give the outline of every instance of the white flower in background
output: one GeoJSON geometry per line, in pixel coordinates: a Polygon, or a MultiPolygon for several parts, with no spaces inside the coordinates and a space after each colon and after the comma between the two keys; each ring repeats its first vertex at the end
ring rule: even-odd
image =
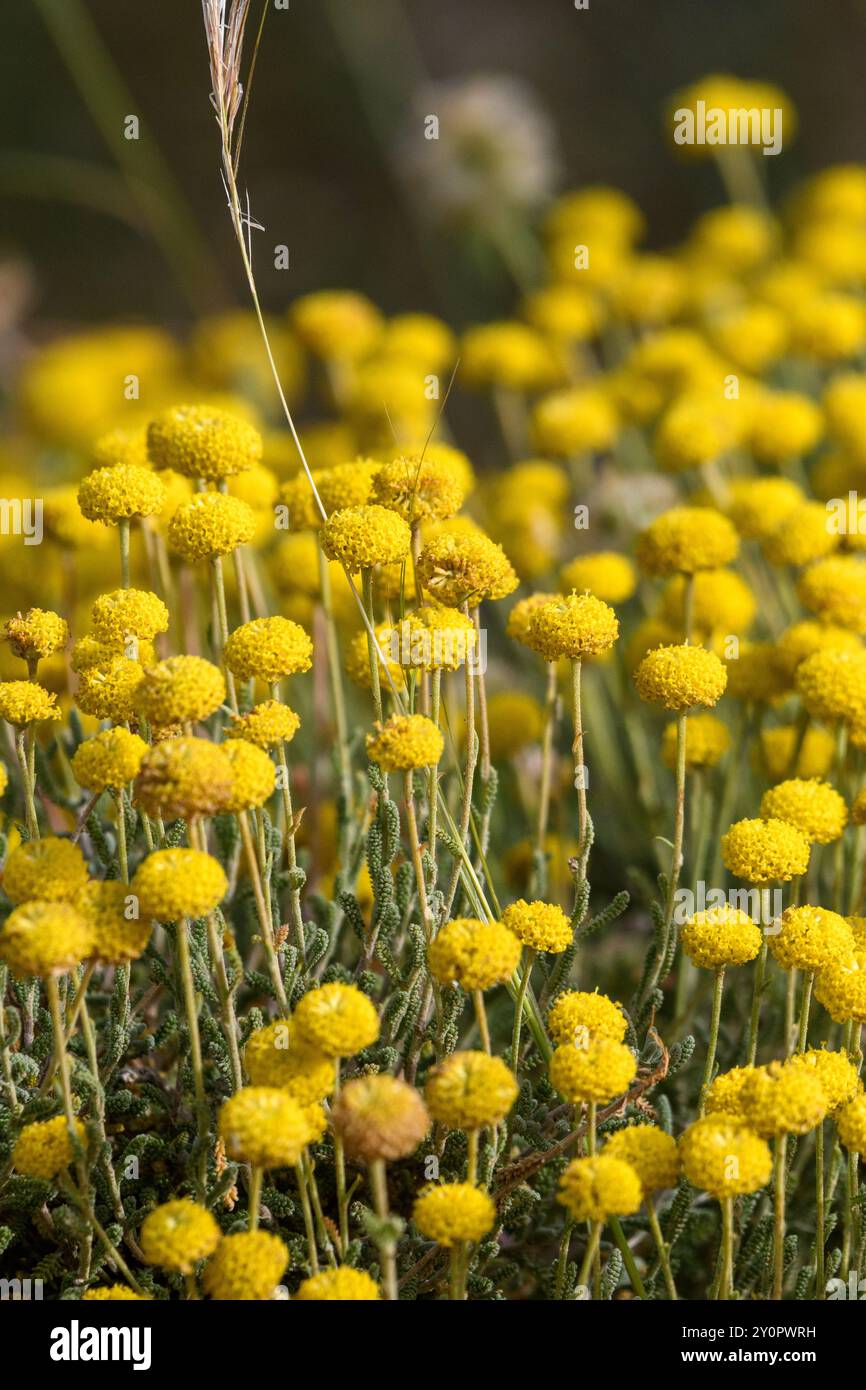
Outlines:
{"type": "Polygon", "coordinates": [[[417,97],[411,133],[402,140],[398,155],[406,176],[417,185],[422,204],[443,220],[485,222],[496,219],[504,209],[531,209],[546,200],[552,193],[560,170],[554,127],[529,85],[511,76],[480,73],[461,79],[425,87],[417,97]]]}

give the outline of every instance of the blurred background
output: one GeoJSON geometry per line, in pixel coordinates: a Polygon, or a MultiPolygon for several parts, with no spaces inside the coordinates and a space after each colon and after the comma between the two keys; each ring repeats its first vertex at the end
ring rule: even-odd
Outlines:
{"type": "MultiPolygon", "coordinates": [[[[478,103],[506,142],[504,175],[527,200],[588,182],[615,183],[637,199],[649,219],[649,246],[675,245],[695,215],[725,198],[714,165],[680,163],[669,148],[664,105],[677,88],[710,71],[728,72],[778,83],[800,111],[798,137],[766,169],[774,198],[804,174],[831,162],[866,159],[866,88],[862,80],[866,6],[859,0],[732,0],[590,0],[589,11],[576,11],[571,0],[296,0],[284,11],[269,2],[244,147],[243,172],[254,216],[267,229],[254,235],[258,273],[264,304],[277,312],[293,296],[321,286],[350,285],[371,295],[388,312],[418,308],[446,316],[455,326],[505,313],[513,299],[513,277],[460,209],[461,195],[423,161],[447,154],[423,139],[424,117],[456,101],[470,155],[478,103]],[[290,271],[273,269],[273,245],[289,246],[290,271]],[[532,152],[509,170],[507,150],[532,152]]],[[[1,70],[2,330],[22,323],[35,341],[89,322],[148,320],[182,328],[191,315],[244,302],[220,181],[199,0],[33,0],[5,8],[1,70]],[[141,119],[141,139],[123,139],[123,119],[133,113],[141,119]]],[[[253,0],[251,27],[257,26],[262,7],[253,0]]]]}

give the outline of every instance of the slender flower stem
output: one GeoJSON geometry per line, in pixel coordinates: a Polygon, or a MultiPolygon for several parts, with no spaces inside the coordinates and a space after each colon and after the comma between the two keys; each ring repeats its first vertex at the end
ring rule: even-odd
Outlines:
{"type": "MultiPolygon", "coordinates": [[[[344,1262],[347,1256],[349,1242],[348,1225],[348,1208],[346,1188],[345,1155],[341,1136],[335,1131],[334,1136],[335,1172],[339,1225],[341,1256],[344,1262]]],[[[334,1097],[335,1101],[339,1098],[341,1082],[341,1066],[340,1059],[336,1058],[334,1063],[335,1071],[335,1080],[334,1097]]]]}
{"type": "Polygon", "coordinates": [[[669,1300],[677,1301],[678,1297],[675,1283],[670,1263],[669,1248],[664,1238],[652,1198],[648,1196],[646,1204],[649,1223],[656,1247],[669,1300]]]}
{"type": "Polygon", "coordinates": [[[825,1233],[824,1158],[825,1154],[824,1135],[824,1126],[823,1121],[817,1126],[815,1133],[815,1249],[816,1253],[815,1292],[816,1300],[823,1301],[826,1297],[825,1254],[825,1233]]]}
{"type": "MultiPolygon", "coordinates": [[[[463,781],[463,791],[458,832],[460,846],[465,846],[470,828],[474,779],[477,760],[474,679],[468,660],[464,666],[465,684],[466,760],[463,781]]],[[[445,896],[444,920],[450,916],[461,873],[461,860],[456,857],[445,896]]],[[[468,604],[463,604],[464,617],[469,618],[468,604]]]]}
{"type": "Polygon", "coordinates": [[[520,982],[515,1002],[515,1008],[512,1035],[511,1061],[512,1069],[516,1070],[518,1065],[522,1020],[526,995],[529,984],[536,953],[534,949],[527,947],[524,954],[523,968],[520,978],[520,982]]]}
{"type": "Polygon", "coordinates": [[[476,1184],[477,1179],[479,1143],[480,1134],[478,1128],[467,1131],[467,1174],[466,1181],[471,1184],[476,1184]]]}
{"type": "Polygon", "coordinates": [[[555,730],[557,702],[557,664],[551,661],[547,666],[547,672],[540,783],[535,843],[536,861],[533,873],[533,892],[542,895],[546,892],[547,881],[545,847],[549,817],[553,745],[555,730]]]}
{"type": "Polygon", "coordinates": [[[733,1198],[728,1196],[721,1199],[722,1229],[722,1254],[721,1271],[718,1287],[718,1300],[723,1301],[729,1301],[733,1291],[732,1283],[733,1271],[733,1198]]]}
{"type": "Polygon", "coordinates": [[[803,976],[797,1047],[797,1052],[802,1053],[806,1050],[808,1037],[809,1022],[811,999],[815,976],[815,972],[804,972],[803,976]]]}
{"type": "Polygon", "coordinates": [[[130,520],[122,517],[118,522],[118,533],[120,560],[121,587],[128,590],[130,586],[130,520]]]}
{"type": "Polygon", "coordinates": [[[599,1246],[602,1229],[602,1222],[596,1221],[591,1224],[590,1236],[587,1244],[577,1280],[578,1287],[586,1287],[591,1267],[599,1246]]]}
{"type": "Polygon", "coordinates": [[[318,557],[321,604],[325,622],[325,645],[332,706],[336,731],[341,788],[346,807],[346,815],[350,816],[352,812],[353,792],[352,763],[349,750],[348,727],[337,633],[333,610],[332,589],[328,562],[319,546],[318,557]]]}
{"type": "Polygon", "coordinates": [[[247,812],[243,811],[237,815],[246,865],[252,884],[263,942],[268,960],[269,970],[276,997],[284,1017],[289,1011],[289,1006],[279,965],[279,961],[274,939],[270,910],[265,898],[256,853],[249,826],[247,812]]]}
{"type": "Polygon", "coordinates": [[[787,1135],[779,1134],[775,1138],[774,1187],[774,1262],[773,1299],[781,1301],[783,1294],[785,1227],[786,1147],[787,1135]]]}
{"type": "Polygon", "coordinates": [[[198,1010],[189,943],[190,924],[185,917],[177,921],[175,934],[177,962],[181,976],[194,1081],[198,1142],[200,1147],[197,1169],[197,1186],[199,1198],[203,1197],[206,1182],[209,1117],[204,1083],[202,1053],[198,1021],[198,1010]]]}
{"type": "Polygon", "coordinates": [[[35,790],[29,766],[25,742],[25,730],[16,731],[15,740],[16,752],[20,768],[24,800],[27,831],[31,839],[39,839],[39,829],[35,803],[35,790]]]}
{"type": "MultiPolygon", "coordinates": [[[[375,1212],[380,1222],[384,1224],[390,1220],[386,1168],[383,1159],[375,1159],[370,1162],[369,1167],[370,1182],[375,1212]]],[[[385,1235],[379,1238],[378,1245],[382,1269],[383,1282],[387,1301],[394,1301],[398,1300],[396,1258],[396,1245],[392,1236],[385,1235]]]]}
{"type": "Polygon", "coordinates": [[[257,1231],[259,1224],[262,1186],[263,1182],[263,1169],[259,1166],[253,1166],[251,1170],[249,1189],[249,1231],[257,1231]]]}
{"type": "Polygon", "coordinates": [[[319,1273],[319,1266],[315,1230],[305,1167],[303,1162],[299,1159],[295,1166],[296,1179],[303,1215],[311,1272],[314,1276],[319,1273]]]}
{"type": "Polygon", "coordinates": [[[473,1002],[483,1050],[489,1055],[491,1054],[491,1042],[482,989],[477,989],[472,992],[473,1002]]]}
{"type": "Polygon", "coordinates": [[[362,573],[362,586],[364,607],[370,625],[367,630],[367,641],[369,664],[375,721],[381,724],[383,716],[379,666],[379,658],[375,636],[375,616],[373,592],[373,569],[365,568],[362,573]]]}
{"type": "Polygon", "coordinates": [[[213,589],[215,598],[218,622],[218,634],[217,655],[224,672],[229,702],[233,711],[237,714],[238,704],[233,673],[225,665],[224,653],[229,634],[222,558],[219,554],[212,558],[210,563],[213,589]]]}
{"type": "Polygon", "coordinates": [[[765,935],[755,966],[752,1003],[750,1017],[747,1051],[747,1065],[754,1065],[757,1052],[760,1016],[768,949],[765,935]]]}
{"type": "Polygon", "coordinates": [[[644,999],[648,998],[659,984],[668,954],[678,885],[683,862],[683,847],[685,815],[686,767],[687,711],[678,711],[676,722],[676,792],[674,834],[668,880],[662,933],[653,969],[644,992],[644,999]]]}
{"type": "Polygon", "coordinates": [[[711,1085],[718,1041],[720,1019],[725,973],[725,968],[721,967],[715,971],[710,1030],[708,1042],[706,1063],[701,1087],[698,1111],[699,1115],[703,1115],[705,1108],[707,1093],[711,1085]]]}

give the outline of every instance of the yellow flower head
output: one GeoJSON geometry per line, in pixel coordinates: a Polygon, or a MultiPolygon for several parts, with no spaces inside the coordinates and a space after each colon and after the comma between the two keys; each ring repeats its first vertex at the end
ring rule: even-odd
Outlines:
{"type": "MultiPolygon", "coordinates": [[[[778,227],[768,213],[744,203],[712,209],[697,220],[692,235],[692,244],[697,255],[736,275],[751,271],[768,258],[778,240],[778,227]]],[[[715,87],[707,92],[707,106],[739,107],[784,106],[788,115],[792,109],[782,94],[761,84],[743,83],[734,78],[703,79],[728,85],[728,99],[718,99],[715,87]],[[768,102],[767,98],[772,91],[773,100],[768,102]],[[759,91],[764,99],[757,99],[759,91]]],[[[712,153],[712,147],[696,144],[688,147],[689,154],[707,156],[712,153]]],[[[699,90],[697,83],[690,91],[699,90]]]]}
{"type": "Polygon", "coordinates": [[[755,1069],[753,1066],[734,1067],[727,1072],[718,1074],[714,1079],[705,1096],[705,1109],[707,1114],[722,1115],[735,1118],[745,1124],[745,1116],[742,1100],[743,1087],[755,1069]]]}
{"type": "Polygon", "coordinates": [[[352,1056],[375,1043],[379,1036],[380,1027],[378,1015],[370,999],[355,986],[331,983],[307,992],[299,1002],[293,1017],[299,1031],[309,1041],[330,1057],[343,1057],[352,1056]]]}
{"type": "Polygon", "coordinates": [[[565,950],[572,944],[573,932],[570,920],[558,905],[537,900],[530,902],[520,899],[506,908],[502,915],[502,923],[526,946],[534,950],[558,954],[565,950]]]}
{"type": "Polygon", "coordinates": [[[221,1240],[221,1233],[215,1219],[206,1208],[186,1198],[170,1200],[151,1211],[142,1223],[139,1242],[146,1261],[167,1270],[184,1274],[191,1273],[195,1265],[212,1254],[221,1240]]]}
{"type": "MultiPolygon", "coordinates": [[[[820,439],[823,428],[822,412],[808,397],[792,392],[767,392],[759,395],[755,403],[750,422],[750,444],[755,457],[766,463],[777,464],[809,454],[820,439]]],[[[776,479],[777,484],[784,480],[776,479]]]]}
{"type": "Polygon", "coordinates": [[[471,328],[464,334],[460,348],[461,379],[468,385],[480,388],[494,386],[517,392],[534,392],[555,384],[562,376],[561,365],[551,343],[533,328],[515,321],[490,323],[471,328]]]}
{"type": "Polygon", "coordinates": [[[24,727],[32,723],[47,720],[60,720],[61,714],[56,702],[56,696],[34,682],[18,680],[0,682],[0,718],[18,727],[24,727]]]}
{"type": "Polygon", "coordinates": [[[241,739],[264,749],[275,747],[281,743],[291,741],[300,726],[300,718],[290,707],[277,700],[268,700],[257,705],[244,715],[233,716],[232,722],[225,731],[226,740],[241,739]]]}
{"type": "Polygon", "coordinates": [[[167,630],[169,623],[168,609],[161,599],[152,592],[134,589],[120,589],[99,596],[93,604],[92,617],[94,632],[97,639],[108,646],[121,647],[132,637],[149,641],[157,634],[167,630]]]}
{"type": "Polygon", "coordinates": [[[364,356],[374,347],[382,332],[382,318],[374,305],[361,294],[351,291],[318,291],[295,300],[290,310],[291,321],[300,340],[309,350],[325,360],[344,361],[355,361],[364,356]]]}
{"type": "Polygon", "coordinates": [[[866,563],[854,556],[844,555],[831,555],[810,565],[798,579],[797,594],[804,607],[813,612],[824,622],[836,624],[859,633],[866,633],[866,563]]]}
{"type": "Polygon", "coordinates": [[[823,1090],[829,1113],[837,1112],[839,1108],[853,1100],[860,1090],[860,1078],[856,1067],[847,1053],[823,1048],[810,1048],[790,1058],[786,1065],[792,1069],[801,1067],[817,1078],[823,1090]]]}
{"type": "Polygon", "coordinates": [[[220,1106],[218,1127],[229,1157],[265,1169],[295,1166],[311,1139],[310,1126],[303,1109],[284,1089],[261,1086],[248,1086],[236,1092],[220,1106]]]}
{"type": "Polygon", "coordinates": [[[506,624],[506,634],[534,651],[531,626],[533,614],[541,607],[556,601],[559,596],[552,593],[537,593],[518,600],[511,609],[506,624]]]}
{"type": "Polygon", "coordinates": [[[0,957],[17,977],[31,975],[43,977],[66,973],[92,953],[93,931],[90,925],[76,909],[67,902],[31,900],[13,909],[0,931],[0,957]]]}
{"type": "Polygon", "coordinates": [[[595,387],[574,387],[555,392],[543,398],[535,407],[532,417],[532,442],[542,454],[555,457],[571,457],[578,454],[603,452],[611,447],[618,433],[619,422],[615,405],[607,394],[595,387]]]}
{"type": "Polygon", "coordinates": [[[767,1184],[772,1168],[772,1156],[768,1144],[743,1122],[729,1115],[706,1115],[690,1126],[678,1140],[684,1174],[692,1185],[719,1199],[755,1192],[767,1184]]]}
{"type": "Polygon", "coordinates": [[[862,725],[866,720],[866,649],[849,650],[829,649],[817,652],[805,659],[796,669],[795,684],[806,710],[813,718],[830,721],[844,719],[855,725],[862,725]]]}
{"type": "Polygon", "coordinates": [[[825,966],[818,976],[815,988],[815,996],[835,1021],[842,1024],[852,1019],[855,1023],[866,1024],[866,951],[862,947],[853,951],[847,959],[834,961],[825,966]]]}
{"type": "Polygon", "coordinates": [[[763,540],[774,533],[788,515],[804,500],[802,492],[798,485],[791,480],[783,477],[764,477],[752,479],[739,479],[731,482],[726,511],[742,538],[763,540]]]}
{"type": "Polygon", "coordinates": [[[82,515],[89,520],[114,526],[121,520],[158,514],[162,511],[166,495],[165,484],[151,469],[136,464],[117,464],[109,467],[97,468],[85,477],[78,488],[78,500],[82,515]]]}
{"type": "Polygon", "coordinates": [[[565,658],[573,660],[597,656],[609,650],[619,635],[619,624],[613,609],[599,599],[587,594],[571,594],[535,608],[531,615],[529,627],[530,644],[547,662],[565,658]]]}
{"type": "Polygon", "coordinates": [[[163,816],[166,820],[216,814],[226,809],[233,792],[233,773],[223,746],[214,744],[203,738],[179,737],[167,739],[150,748],[143,759],[135,787],[136,800],[150,816],[163,816]]]}
{"type": "MultiPolygon", "coordinates": [[[[735,572],[725,569],[698,571],[693,580],[692,619],[694,631],[707,635],[716,632],[727,634],[742,634],[752,625],[757,606],[754,593],[746,582],[735,572]]],[[[660,614],[664,622],[680,633],[683,629],[685,614],[686,580],[679,574],[668,581],[662,595],[660,614]]]]}
{"type": "Polygon", "coordinates": [[[726,688],[727,674],[724,663],[712,652],[698,646],[677,645],[660,647],[647,653],[638,667],[634,677],[638,694],[646,701],[662,704],[666,709],[685,710],[697,705],[712,707],[717,703],[726,688]]]}
{"type": "Polygon", "coordinates": [[[604,1147],[604,1156],[628,1163],[639,1177],[644,1198],[658,1191],[676,1186],[680,1163],[676,1139],[655,1125],[639,1123],[619,1130],[609,1138],[604,1147]]]}
{"type": "Polygon", "coordinates": [[[855,948],[854,938],[849,924],[837,913],[819,907],[804,906],[787,908],[780,917],[779,931],[769,937],[770,950],[782,969],[802,970],[811,973],[820,971],[832,964],[845,963],[851,956],[855,948]]]}
{"type": "Polygon", "coordinates": [[[510,759],[524,748],[541,740],[544,728],[544,712],[537,699],[520,691],[505,690],[488,696],[488,715],[491,758],[495,764],[510,759]]]}
{"type": "Polygon", "coordinates": [[[517,1097],[518,1087],[514,1075],[500,1058],[476,1051],[458,1051],[450,1055],[430,1073],[425,1088],[425,1101],[433,1119],[450,1129],[463,1129],[469,1131],[500,1123],[509,1112],[517,1097]]]}
{"type": "Polygon", "coordinates": [[[506,597],[517,587],[518,579],[502,547],[481,533],[460,535],[444,530],[426,543],[418,560],[417,574],[424,588],[435,598],[447,605],[459,606],[465,603],[475,607],[484,598],[495,600],[506,597]]]}
{"type": "Polygon", "coordinates": [[[334,1130],[342,1139],[346,1153],[352,1159],[367,1162],[379,1160],[395,1161],[411,1155],[430,1130],[430,1117],[420,1093],[405,1081],[384,1074],[359,1077],[346,1083],[332,1109],[331,1119],[334,1130]]]}
{"type": "MultiPolygon", "coordinates": [[[[73,1161],[74,1154],[67,1121],[63,1114],[48,1120],[27,1124],[22,1129],[14,1145],[12,1156],[13,1169],[24,1176],[50,1181],[63,1172],[73,1161]]],[[[76,1119],[74,1127],[79,1145],[83,1145],[85,1136],[84,1125],[76,1119]]]]}
{"type": "Polygon", "coordinates": [[[441,758],[444,748],[444,740],[441,732],[433,721],[422,714],[407,715],[392,715],[375,733],[367,735],[366,746],[368,757],[385,772],[389,772],[436,766],[441,758]]]}
{"type": "Polygon", "coordinates": [[[430,519],[441,520],[453,516],[459,511],[465,497],[465,489],[454,468],[426,457],[402,456],[380,467],[373,481],[373,500],[397,512],[410,526],[430,519]]]}
{"type": "Polygon", "coordinates": [[[247,1043],[244,1054],[244,1063],[251,1085],[284,1089],[302,1106],[313,1104],[325,1099],[334,1090],[335,1080],[333,1060],[305,1037],[294,1021],[281,1019],[253,1032],[247,1043]]]}
{"type": "Polygon", "coordinates": [[[224,810],[235,813],[263,806],[273,794],[275,789],[275,765],[266,751],[242,739],[234,738],[221,745],[221,751],[228,762],[232,778],[230,795],[224,810]]]}
{"type": "Polygon", "coordinates": [[[760,814],[765,819],[775,818],[786,821],[798,827],[807,837],[811,843],[828,844],[842,835],[848,820],[848,811],[843,797],[830,785],[817,779],[788,779],[765,791],[761,801],[760,814]]]}
{"type": "Polygon", "coordinates": [[[379,350],[386,355],[405,358],[424,366],[431,372],[438,371],[453,362],[456,355],[456,342],[452,333],[445,323],[431,315],[416,313],[406,313],[389,318],[385,324],[379,344],[379,350]]]}
{"type": "Polygon", "coordinates": [[[614,551],[600,551],[578,556],[563,567],[560,574],[560,583],[564,592],[589,593],[597,599],[609,604],[625,603],[634,593],[637,582],[634,566],[628,557],[614,551]]]}
{"type": "Polygon", "coordinates": [[[748,642],[741,643],[738,653],[725,662],[728,680],[727,692],[730,697],[750,703],[773,704],[789,693],[790,687],[784,664],[780,661],[775,645],[770,642],[748,642]]]}
{"type": "Polygon", "coordinates": [[[186,655],[167,658],[148,670],[143,678],[138,695],[138,701],[142,712],[151,724],[161,727],[177,723],[181,724],[192,723],[208,718],[226,699],[225,681],[219,668],[203,658],[186,655]]]}
{"type": "Polygon", "coordinates": [[[181,405],[169,409],[156,418],[148,427],[147,442],[150,458],[157,469],[170,469],[184,476],[216,482],[240,473],[259,463],[262,455],[261,435],[247,421],[209,405],[181,405]]]}
{"type": "Polygon", "coordinates": [[[203,1279],[205,1291],[211,1298],[222,1301],[261,1301],[271,1299],[289,1261],[289,1250],[279,1237],[266,1231],[238,1231],[223,1238],[206,1266],[203,1279]]]}
{"type": "Polygon", "coordinates": [[[741,1092],[741,1103],[746,1121],[755,1132],[764,1138],[788,1133],[805,1134],[822,1122],[827,1112],[827,1099],[817,1073],[805,1067],[776,1061],[764,1067],[755,1068],[745,1080],[741,1092]]]}
{"type": "Polygon", "coordinates": [[[418,1195],[413,1206],[412,1218],[419,1232],[444,1248],[450,1248],[462,1242],[477,1242],[492,1230],[496,1217],[495,1203],[487,1192],[463,1181],[428,1185],[418,1195]]]}
{"type": "Polygon", "coordinates": [[[129,889],[138,897],[140,915],[164,921],[175,921],[183,917],[198,918],[206,915],[215,908],[226,894],[228,886],[224,871],[218,861],[205,852],[191,849],[174,848],[157,851],[149,855],[138,868],[129,889]]]}
{"type": "Polygon", "coordinates": [[[560,1178],[557,1199],[569,1212],[575,1221],[603,1221],[611,1215],[629,1215],[637,1211],[643,1199],[643,1191],[640,1177],[631,1163],[605,1152],[598,1156],[578,1158],[571,1161],[560,1178]]]}
{"type": "MultiPolygon", "coordinates": [[[[394,658],[395,646],[399,653],[399,642],[404,625],[397,629],[388,623],[380,623],[374,628],[378,650],[374,652],[381,686],[387,686],[392,680],[397,690],[405,689],[406,682],[402,666],[394,658]]],[[[372,680],[368,637],[366,628],[362,628],[348,642],[345,653],[345,667],[350,678],[363,689],[372,690],[372,680]]]]}
{"type": "Polygon", "coordinates": [[[408,614],[404,620],[391,629],[384,628],[385,641],[402,667],[429,670],[457,670],[476,647],[476,632],[473,622],[457,609],[436,603],[427,603],[408,614]]]}
{"type": "Polygon", "coordinates": [[[697,913],[682,926],[682,950],[696,966],[717,970],[723,967],[740,965],[752,960],[759,954],[762,943],[761,931],[748,914],[735,907],[720,907],[697,913]]]}
{"type": "Polygon", "coordinates": [[[228,667],[239,680],[257,679],[272,685],[287,676],[309,670],[312,663],[312,641],[302,627],[291,620],[278,616],[252,619],[236,629],[229,636],[225,649],[225,660],[228,667]]]}
{"type": "Polygon", "coordinates": [[[256,530],[255,514],[249,504],[239,498],[218,492],[198,492],[187,502],[178,507],[169,522],[167,534],[169,544],[173,551],[188,562],[225,555],[251,540],[256,530]]]}
{"type": "Polygon", "coordinates": [[[603,1037],[591,1038],[584,1044],[565,1043],[556,1048],[550,1063],[550,1080],[555,1089],[571,1102],[596,1102],[605,1103],[626,1092],[637,1072],[637,1062],[633,1053],[624,1043],[603,1037]]]}
{"type": "Polygon", "coordinates": [[[118,880],[89,881],[76,897],[75,906],[91,927],[93,934],[92,956],[106,964],[121,965],[138,958],[145,951],[151,932],[150,918],[138,916],[128,917],[130,886],[118,880]]]}
{"type": "Polygon", "coordinates": [[[727,517],[709,508],[677,507],[663,513],[639,535],[636,547],[637,560],[641,569],[649,576],[668,577],[677,573],[692,574],[704,570],[717,569],[729,564],[737,555],[739,542],[736,530],[727,517]]]}
{"type": "Polygon", "coordinates": [[[39,608],[29,608],[24,614],[20,613],[4,622],[3,635],[14,655],[31,664],[62,650],[69,640],[69,631],[67,623],[57,613],[39,608]]]}
{"type": "Polygon", "coordinates": [[[827,650],[856,650],[861,648],[861,642],[857,635],[844,628],[811,620],[802,620],[788,627],[776,641],[777,660],[791,680],[802,661],[816,652],[827,650]]]}
{"type": "Polygon", "coordinates": [[[377,504],[349,507],[331,513],[322,529],[321,545],[328,558],[338,561],[351,573],[380,564],[392,564],[404,560],[409,553],[411,536],[409,526],[395,511],[377,504]]]}
{"type": "Polygon", "coordinates": [[[428,949],[428,962],[431,974],[441,984],[459,983],[467,992],[487,989],[510,980],[520,958],[521,942],[503,923],[464,918],[456,918],[445,924],[428,949]]]}
{"type": "Polygon", "coordinates": [[[783,780],[791,769],[798,778],[822,777],[828,772],[832,762],[835,745],[832,735],[825,729],[818,727],[809,728],[801,742],[796,767],[790,767],[799,741],[799,732],[794,725],[785,725],[770,729],[763,730],[761,735],[760,754],[755,761],[760,768],[762,758],[768,779],[772,782],[783,780]]]}
{"type": "Polygon", "coordinates": [[[762,542],[764,553],[770,564],[779,567],[790,565],[800,567],[810,564],[830,554],[838,546],[839,538],[831,528],[826,507],[820,502],[807,501],[800,504],[787,514],[776,530],[762,542]]]}
{"type": "Polygon", "coordinates": [[[82,1301],[150,1301],[150,1295],[140,1295],[135,1293],[125,1285],[114,1284],[105,1286],[95,1286],[85,1291],[82,1296],[82,1301]]]}
{"type": "Polygon", "coordinates": [[[725,867],[735,876],[755,884],[764,885],[774,882],[785,882],[806,872],[809,864],[810,850],[809,841],[801,831],[787,822],[775,819],[743,819],[733,824],[722,837],[722,856],[725,867]]]}
{"type": "Polygon", "coordinates": [[[87,667],[80,672],[76,700],[81,711],[97,719],[108,719],[120,723],[132,720],[136,715],[138,698],[144,679],[144,671],[140,662],[121,656],[115,656],[87,667]]]}
{"type": "Polygon", "coordinates": [[[109,788],[118,789],[135,779],[149,747],[141,737],[121,727],[102,731],[79,745],[72,759],[72,770],[76,780],[80,786],[92,792],[102,792],[109,788]]]}
{"type": "Polygon", "coordinates": [[[667,472],[684,472],[710,462],[726,454],[737,445],[741,431],[737,406],[718,392],[692,391],[677,397],[663,414],[654,436],[654,446],[661,468],[667,472]]]}
{"type": "MultiPolygon", "coordinates": [[[[730,734],[728,728],[721,720],[710,714],[698,714],[690,717],[687,723],[685,755],[687,768],[692,770],[716,765],[728,750],[730,746],[730,734]]],[[[662,734],[661,753],[664,764],[672,770],[676,768],[677,726],[675,721],[667,724],[662,734]]]]}
{"type": "Polygon", "coordinates": [[[866,1154],[866,1095],[861,1094],[849,1102],[838,1114],[837,1125],[840,1142],[851,1153],[866,1154]]]}
{"type": "Polygon", "coordinates": [[[794,353],[816,362],[824,364],[840,362],[852,359],[860,353],[866,340],[866,311],[860,300],[852,295],[828,292],[815,294],[796,305],[791,316],[791,346],[794,353]]]}
{"type": "Polygon", "coordinates": [[[300,1301],[377,1301],[381,1298],[378,1286],[366,1271],[357,1270],[348,1266],[341,1266],[334,1269],[330,1269],[302,1281],[295,1296],[300,1301]]]}
{"type": "Polygon", "coordinates": [[[87,881],[87,865],[79,845],[71,840],[49,836],[20,843],[8,853],[2,876],[2,885],[7,897],[15,904],[38,898],[43,901],[72,902],[87,881]]]}
{"type": "Polygon", "coordinates": [[[603,994],[578,991],[567,991],[559,996],[550,1009],[547,1022],[549,1033],[557,1044],[571,1044],[578,1048],[585,1047],[591,1042],[604,1039],[621,1043],[625,1037],[627,1029],[627,1020],[620,1006],[603,994]]]}

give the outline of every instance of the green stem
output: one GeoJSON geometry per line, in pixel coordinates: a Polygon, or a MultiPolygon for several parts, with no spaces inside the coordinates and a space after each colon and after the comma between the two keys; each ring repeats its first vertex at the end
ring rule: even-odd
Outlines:
{"type": "Polygon", "coordinates": [[[698,1114],[703,1115],[705,1107],[707,1093],[711,1085],[718,1041],[720,1019],[725,973],[725,967],[720,967],[715,973],[710,1030],[708,1045],[706,1063],[701,1087],[698,1114]]]}
{"type": "MultiPolygon", "coordinates": [[[[370,1162],[369,1173],[375,1211],[380,1223],[387,1223],[390,1217],[388,1197],[386,1168],[383,1159],[375,1159],[370,1162]]],[[[396,1246],[392,1237],[384,1236],[378,1241],[386,1299],[390,1301],[398,1301],[396,1261],[396,1246]]]]}
{"type": "Polygon", "coordinates": [[[522,972],[516,1000],[513,1024],[511,1058],[512,1056],[512,1068],[516,1071],[518,1067],[520,1040],[523,1014],[527,990],[529,984],[536,953],[531,947],[527,947],[525,952],[522,972]]]}
{"type": "Polygon", "coordinates": [[[263,1169],[259,1166],[252,1166],[249,1187],[249,1231],[256,1231],[259,1225],[262,1185],[263,1187],[263,1169]]]}
{"type": "Polygon", "coordinates": [[[787,1137],[784,1133],[775,1138],[774,1185],[774,1262],[773,1299],[781,1301],[783,1294],[785,1229],[786,1147],[787,1137]]]}
{"type": "Polygon", "coordinates": [[[678,1297],[670,1263],[669,1249],[664,1239],[653,1202],[650,1195],[646,1204],[649,1223],[656,1247],[663,1274],[665,1284],[668,1295],[669,1301],[677,1301],[678,1297]]]}
{"type": "Polygon", "coordinates": [[[721,1199],[722,1227],[722,1256],[721,1271],[718,1287],[718,1298],[722,1301],[729,1301],[732,1293],[733,1251],[733,1198],[728,1196],[721,1199]]]}

